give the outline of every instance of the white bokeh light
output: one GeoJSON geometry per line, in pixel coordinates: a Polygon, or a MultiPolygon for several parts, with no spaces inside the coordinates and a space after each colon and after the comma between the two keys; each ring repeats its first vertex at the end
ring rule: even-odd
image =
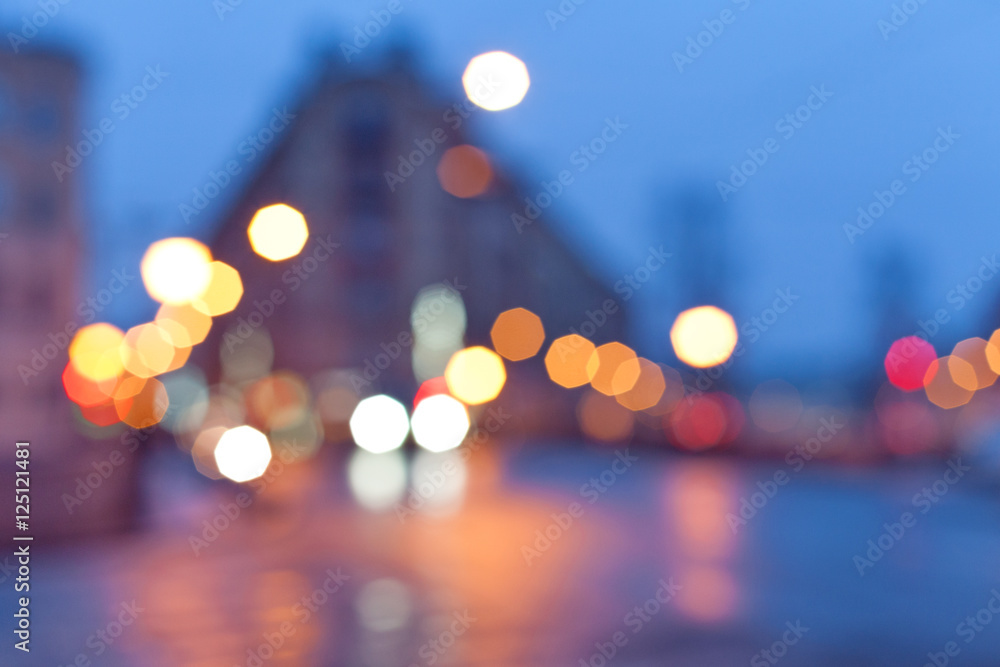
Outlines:
{"type": "Polygon", "coordinates": [[[142,258],[140,269],[143,281],[149,295],[158,302],[177,305],[187,303],[199,297],[209,285],[212,273],[210,266],[212,259],[209,249],[203,244],[191,238],[169,238],[151,244],[142,258]]]}
{"type": "Polygon", "coordinates": [[[469,99],[478,106],[486,110],[495,111],[503,110],[519,104],[525,96],[530,86],[530,78],[525,64],[515,56],[502,51],[494,51],[474,57],[469,63],[462,78],[464,88],[469,99]]]}
{"type": "Polygon", "coordinates": [[[358,403],[350,419],[349,424],[352,436],[356,444],[363,449],[375,454],[383,453],[399,448],[405,440],[409,431],[409,421],[405,407],[398,401],[386,395],[376,395],[365,399],[358,403]]]}
{"type": "Polygon", "coordinates": [[[263,475],[271,461],[272,453],[266,435],[249,426],[240,426],[226,431],[219,440],[214,452],[214,457],[219,471],[226,477],[237,482],[245,482],[263,475]]]}
{"type": "Polygon", "coordinates": [[[417,405],[412,418],[413,434],[417,444],[431,452],[443,452],[458,447],[467,435],[470,425],[468,414],[464,405],[454,398],[445,394],[439,394],[424,399],[417,405]]]}

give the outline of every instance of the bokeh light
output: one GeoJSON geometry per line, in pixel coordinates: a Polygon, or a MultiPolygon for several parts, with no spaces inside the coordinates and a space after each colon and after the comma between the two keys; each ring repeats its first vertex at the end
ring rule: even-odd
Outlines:
{"type": "Polygon", "coordinates": [[[154,322],[169,334],[175,346],[180,347],[189,347],[203,342],[209,333],[212,322],[211,317],[199,311],[189,304],[177,305],[170,305],[166,304],[161,306],[157,312],[154,322]]]}
{"type": "Polygon", "coordinates": [[[115,408],[119,418],[122,422],[136,429],[142,429],[158,424],[163,418],[169,407],[169,397],[162,382],[154,378],[140,379],[133,380],[131,390],[116,394],[114,401],[115,408]]]}
{"type": "Polygon", "coordinates": [[[478,346],[460,350],[454,354],[448,364],[444,374],[450,394],[469,405],[478,405],[494,399],[501,391],[506,381],[506,371],[501,357],[491,350],[478,346]]]}
{"type": "Polygon", "coordinates": [[[119,377],[117,376],[97,382],[81,374],[75,367],[72,362],[67,362],[61,377],[64,388],[68,398],[82,408],[87,407],[95,407],[109,401],[119,377]]]}
{"type": "Polygon", "coordinates": [[[432,396],[449,393],[446,379],[442,376],[427,380],[420,385],[414,397],[413,404],[414,410],[419,405],[421,401],[432,396]]]}
{"type": "Polygon", "coordinates": [[[438,394],[424,399],[418,404],[411,418],[411,425],[414,438],[418,445],[431,452],[443,452],[457,447],[463,442],[470,428],[469,416],[464,405],[456,399],[444,394],[438,394]]]}
{"type": "Polygon", "coordinates": [[[996,373],[1000,374],[1000,329],[996,329],[992,334],[988,342],[987,359],[991,369],[996,373]]]}
{"type": "Polygon", "coordinates": [[[231,266],[221,261],[214,261],[209,264],[210,274],[209,282],[204,291],[192,300],[191,304],[196,310],[213,317],[219,316],[234,310],[242,297],[244,291],[242,281],[237,270],[231,266]]]}
{"type": "Polygon", "coordinates": [[[663,394],[653,406],[644,409],[644,413],[652,416],[661,417],[673,411],[684,398],[685,394],[684,380],[679,371],[669,366],[658,364],[665,384],[663,394]]]}
{"type": "Polygon", "coordinates": [[[234,482],[245,482],[259,477],[264,474],[272,458],[272,452],[267,437],[259,431],[246,425],[226,430],[219,440],[214,451],[215,462],[221,474],[234,482]]]}
{"type": "Polygon", "coordinates": [[[670,333],[671,342],[675,353],[680,360],[693,367],[706,368],[718,365],[729,359],[738,341],[737,329],[732,317],[724,311],[713,306],[703,306],[687,310],[679,314],[674,323],[670,333]]]}
{"type": "Polygon", "coordinates": [[[253,217],[248,228],[248,234],[252,248],[259,256],[274,262],[286,260],[299,254],[307,241],[309,232],[305,218],[299,211],[285,204],[276,204],[260,208],[253,217]]]}
{"type": "Polygon", "coordinates": [[[190,302],[205,291],[211,278],[211,272],[209,265],[212,260],[210,250],[203,244],[191,238],[169,238],[150,244],[141,262],[141,275],[147,291],[152,298],[158,302],[177,305],[190,302]]]}
{"type": "Polygon", "coordinates": [[[917,454],[931,450],[939,436],[938,420],[934,418],[931,407],[917,394],[904,391],[886,381],[875,397],[874,406],[879,425],[879,433],[882,443],[893,453],[903,455],[917,454]]]}
{"type": "Polygon", "coordinates": [[[82,417],[93,426],[104,427],[112,426],[121,422],[116,406],[115,402],[109,400],[99,404],[91,406],[78,406],[82,417]]]}
{"type": "Polygon", "coordinates": [[[120,347],[120,354],[124,368],[130,373],[138,377],[146,378],[165,373],[172,365],[176,351],[169,333],[154,323],[147,323],[132,328],[127,331],[120,347]]]}
{"type": "Polygon", "coordinates": [[[503,312],[496,318],[490,333],[493,346],[497,353],[510,361],[520,361],[534,356],[540,350],[545,338],[544,328],[541,320],[535,313],[523,308],[515,308],[503,312]]]}
{"type": "Polygon", "coordinates": [[[482,150],[466,144],[449,148],[442,156],[437,168],[437,175],[442,188],[451,195],[461,198],[470,198],[478,196],[487,190],[492,180],[493,173],[487,156],[482,150]]]}
{"type": "Polygon", "coordinates": [[[427,285],[418,292],[412,305],[410,319],[414,341],[412,352],[412,365],[415,377],[421,382],[442,375],[453,354],[463,348],[467,321],[467,313],[460,294],[452,287],[443,283],[427,285]]]}
{"type": "Polygon", "coordinates": [[[298,421],[279,428],[273,428],[267,433],[274,452],[286,462],[304,460],[312,457],[317,453],[323,441],[324,433],[322,422],[318,414],[313,411],[306,411],[298,421]]]}
{"type": "Polygon", "coordinates": [[[352,386],[350,373],[341,371],[335,371],[321,375],[318,379],[318,393],[315,400],[315,408],[319,416],[327,441],[336,443],[350,440],[349,420],[361,398],[352,386]]]}
{"type": "Polygon", "coordinates": [[[209,394],[207,383],[203,372],[196,368],[189,367],[163,376],[162,380],[171,408],[162,419],[163,426],[173,433],[182,433],[191,431],[201,424],[207,414],[209,394]]]}
{"type": "Polygon", "coordinates": [[[597,347],[588,359],[587,372],[592,387],[605,395],[612,396],[632,388],[638,379],[640,372],[640,367],[636,353],[630,348],[619,342],[612,342],[597,347]]]}
{"type": "Polygon", "coordinates": [[[656,406],[660,401],[666,390],[666,381],[659,365],[645,358],[638,358],[637,362],[639,371],[637,378],[632,379],[628,365],[622,364],[612,379],[612,393],[620,404],[630,410],[635,411],[647,410],[656,406]]]}
{"type": "Polygon", "coordinates": [[[975,373],[973,368],[965,361],[946,356],[932,362],[929,366],[924,379],[924,389],[929,401],[939,407],[945,409],[952,409],[967,404],[972,398],[974,391],[956,382],[955,374],[966,384],[975,383],[975,373]]]}
{"type": "Polygon", "coordinates": [[[366,398],[358,403],[349,421],[350,430],[355,443],[363,449],[374,454],[379,454],[399,448],[405,440],[409,431],[409,420],[405,407],[398,401],[386,395],[377,395],[366,398]]]}
{"type": "MultiPolygon", "coordinates": [[[[996,381],[999,375],[993,369],[990,357],[998,354],[998,351],[982,338],[975,337],[958,342],[952,351],[950,365],[958,360],[964,361],[973,369],[972,380],[962,383],[959,376],[954,377],[964,388],[975,391],[991,387],[996,381]]],[[[957,371],[961,374],[962,368],[957,371]]]]}
{"type": "Polygon", "coordinates": [[[579,387],[590,382],[591,376],[588,371],[588,363],[595,349],[593,343],[578,334],[569,334],[553,341],[545,357],[545,364],[548,373],[553,382],[567,388],[579,387]]]}
{"type": "Polygon", "coordinates": [[[635,422],[635,414],[623,406],[613,397],[604,394],[591,389],[586,392],[580,400],[577,406],[577,419],[583,433],[589,438],[604,442],[620,442],[628,439],[632,435],[635,422]]]}
{"type": "Polygon", "coordinates": [[[493,51],[474,57],[469,63],[462,77],[463,86],[470,101],[486,110],[497,111],[513,107],[522,101],[530,86],[530,78],[525,64],[515,56],[502,51],[493,51]]]}
{"type": "Polygon", "coordinates": [[[124,333],[118,328],[106,323],[96,323],[84,327],[76,333],[69,347],[69,356],[75,370],[85,378],[97,383],[118,377],[123,371],[124,367],[119,352],[120,345],[124,339],[124,333]]]}
{"type": "Polygon", "coordinates": [[[263,425],[267,430],[288,428],[302,421],[309,408],[310,396],[308,388],[304,380],[293,373],[285,371],[258,380],[248,387],[245,394],[248,412],[251,417],[251,422],[263,425]]]}
{"type": "Polygon", "coordinates": [[[682,401],[675,410],[666,417],[668,429],[674,443],[682,448],[696,451],[732,442],[739,435],[745,423],[745,416],[741,406],[737,400],[727,394],[719,392],[711,394],[695,395],[682,401]]]}
{"type": "Polygon", "coordinates": [[[895,386],[905,391],[915,391],[923,388],[924,384],[923,380],[929,366],[938,357],[932,345],[924,339],[917,336],[909,336],[896,341],[891,345],[884,361],[885,369],[890,382],[895,386]]]}
{"type": "Polygon", "coordinates": [[[200,431],[196,436],[191,448],[191,456],[196,469],[201,474],[210,479],[218,480],[224,478],[216,463],[215,454],[216,448],[221,438],[230,428],[223,426],[211,426],[200,431]]]}

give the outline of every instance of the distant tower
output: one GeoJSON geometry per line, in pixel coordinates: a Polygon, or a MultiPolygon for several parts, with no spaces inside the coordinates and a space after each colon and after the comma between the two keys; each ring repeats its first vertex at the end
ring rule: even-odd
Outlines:
{"type": "Polygon", "coordinates": [[[673,233],[673,240],[676,250],[674,262],[677,289],[675,294],[677,311],[701,305],[715,305],[728,310],[726,302],[728,298],[727,290],[730,273],[728,261],[728,242],[726,224],[726,211],[715,190],[709,185],[689,183],[667,200],[666,207],[669,228],[673,233]]]}
{"type": "MultiPolygon", "coordinates": [[[[70,404],[62,389],[61,379],[72,334],[80,324],[80,245],[81,201],[77,170],[57,175],[52,163],[66,163],[66,146],[79,142],[78,109],[80,71],[74,59],[61,53],[22,50],[21,54],[0,53],[0,369],[0,421],[4,426],[5,448],[11,448],[15,439],[31,441],[32,495],[32,533],[92,530],[115,521],[110,508],[114,490],[128,475],[119,471],[119,480],[105,480],[72,515],[60,500],[63,493],[73,493],[76,479],[94,471],[91,464],[104,458],[107,443],[90,442],[75,432],[70,404]]],[[[2,456],[0,466],[4,479],[13,480],[12,456],[2,456]]]]}

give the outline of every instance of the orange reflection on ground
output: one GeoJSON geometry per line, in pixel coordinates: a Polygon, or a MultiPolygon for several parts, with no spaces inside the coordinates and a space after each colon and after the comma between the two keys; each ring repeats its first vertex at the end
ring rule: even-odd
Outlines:
{"type": "Polygon", "coordinates": [[[737,584],[727,564],[735,552],[736,538],[727,521],[727,516],[738,511],[739,491],[732,470],[714,461],[690,461],[680,464],[665,487],[667,491],[666,504],[668,524],[672,530],[667,530],[668,552],[676,555],[669,568],[682,588],[676,599],[677,610],[685,616],[697,622],[709,623],[723,620],[735,613],[740,595],[737,584]]]}
{"type": "Polygon", "coordinates": [[[692,620],[704,623],[714,623],[728,618],[736,611],[739,595],[737,583],[731,573],[723,568],[712,566],[695,566],[688,569],[680,571],[676,579],[682,587],[677,594],[676,601],[677,609],[692,620]]]}

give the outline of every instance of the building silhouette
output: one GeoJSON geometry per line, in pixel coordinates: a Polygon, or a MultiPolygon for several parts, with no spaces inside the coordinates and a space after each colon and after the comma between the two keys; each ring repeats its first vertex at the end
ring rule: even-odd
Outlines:
{"type": "MultiPolygon", "coordinates": [[[[30,535],[79,533],[122,525],[125,517],[119,500],[134,481],[128,472],[134,460],[122,453],[122,464],[110,466],[114,473],[104,477],[115,442],[88,439],[73,425],[80,420],[63,390],[61,379],[67,360],[67,349],[75,331],[89,322],[81,280],[83,269],[81,184],[78,170],[58,171],[52,165],[66,162],[67,149],[81,141],[78,113],[81,70],[74,57],[55,50],[21,50],[20,54],[0,53],[0,351],[0,417],[9,454],[0,458],[0,470],[13,486],[14,440],[30,441],[30,535]]],[[[5,517],[13,511],[10,502],[1,509],[5,517]]]]}
{"type": "MultiPolygon", "coordinates": [[[[411,308],[420,290],[443,283],[459,293],[467,315],[465,344],[490,344],[489,331],[497,315],[508,308],[524,307],[543,317],[547,342],[576,330],[598,343],[622,338],[626,326],[622,304],[553,231],[546,215],[529,204],[538,191],[521,187],[494,162],[489,190],[474,198],[460,198],[443,191],[435,168],[448,148],[469,143],[468,118],[478,112],[469,102],[443,103],[424,86],[405,54],[396,54],[379,70],[360,75],[331,60],[299,104],[268,113],[292,115],[289,127],[276,134],[258,170],[239,186],[243,191],[221,218],[211,243],[213,255],[237,268],[243,277],[245,294],[236,311],[218,319],[198,358],[212,380],[223,377],[220,355],[224,347],[243,344],[240,335],[265,331],[275,347],[273,368],[292,370],[308,380],[336,370],[367,381],[354,383],[361,393],[389,392],[408,402],[422,377],[415,376],[409,350],[398,344],[400,335],[411,331],[411,308]],[[247,225],[259,208],[281,202],[301,210],[309,224],[311,236],[300,256],[272,264],[255,255],[248,240],[247,225]]],[[[565,429],[573,420],[574,393],[558,390],[546,377],[542,360],[547,344],[535,359],[508,366],[511,381],[499,400],[517,413],[518,423],[531,432],[565,429]]]]}

